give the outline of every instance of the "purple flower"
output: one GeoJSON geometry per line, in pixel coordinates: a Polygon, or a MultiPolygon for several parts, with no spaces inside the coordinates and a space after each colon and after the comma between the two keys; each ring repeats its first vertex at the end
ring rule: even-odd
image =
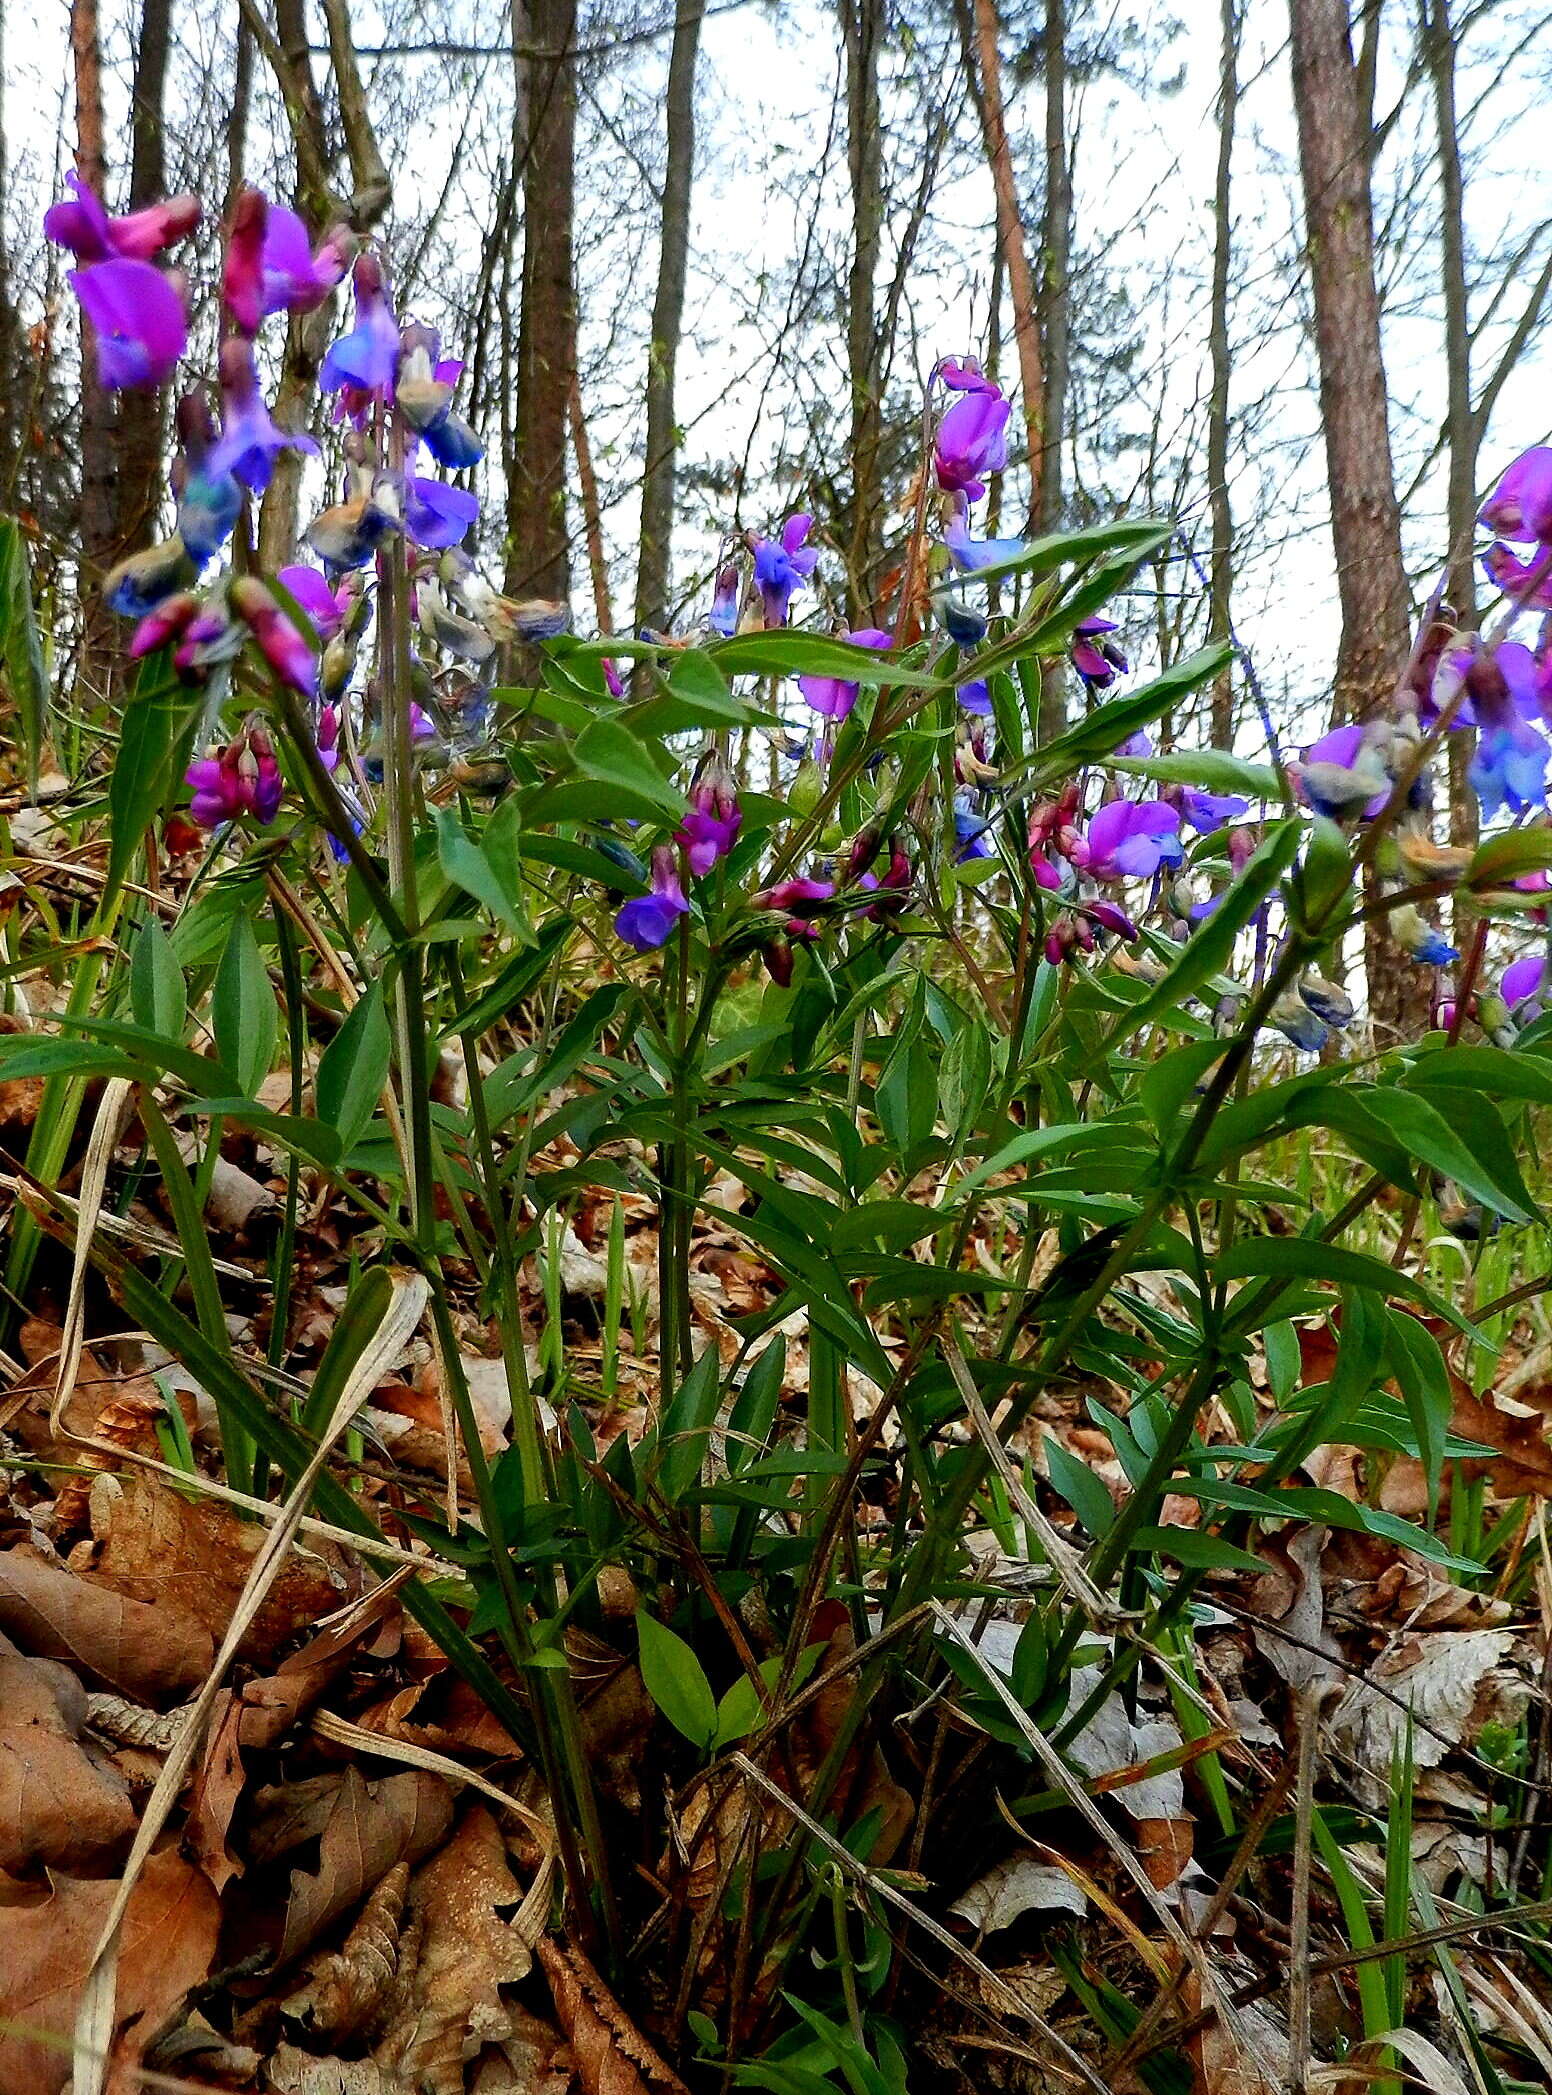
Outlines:
{"type": "Polygon", "coordinates": [[[1113,622],[1094,615],[1079,622],[1075,628],[1070,658],[1079,675],[1091,690],[1103,690],[1113,682],[1118,674],[1129,672],[1129,661],[1119,646],[1103,637],[1118,630],[1113,622]]]}
{"type": "Polygon", "coordinates": [[[1552,567],[1532,586],[1532,581],[1545,555],[1540,550],[1532,560],[1522,562],[1504,544],[1493,544],[1482,557],[1482,564],[1491,581],[1503,594],[1520,599],[1527,608],[1552,609],[1552,567]]]}
{"type": "Polygon", "coordinates": [[[1481,509],[1479,519],[1498,535],[1516,541],[1552,541],[1552,447],[1539,446],[1526,450],[1507,469],[1481,509]]]}
{"type": "Polygon", "coordinates": [[[1162,801],[1137,802],[1123,796],[1102,806],[1090,821],[1087,837],[1075,840],[1070,856],[1074,864],[1097,880],[1150,877],[1164,864],[1179,862],[1179,812],[1162,801]]]}
{"type": "Polygon", "coordinates": [[[247,625],[265,661],[280,682],[305,697],[315,697],[317,689],[318,658],[315,650],[281,607],[264,582],[254,575],[236,577],[229,589],[229,600],[232,610],[247,625]]]}
{"type": "Polygon", "coordinates": [[[954,820],[956,840],[955,862],[960,863],[992,857],[992,848],[985,838],[990,825],[988,818],[978,812],[971,793],[962,791],[954,797],[954,820]]]}
{"type": "Polygon", "coordinates": [[[284,431],[271,419],[258,384],[252,341],[241,335],[230,335],[220,348],[219,363],[223,404],[222,430],[208,457],[207,470],[213,474],[231,473],[255,492],[262,493],[270,481],[277,456],[288,447],[315,456],[319,447],[309,435],[284,431]]]}
{"type": "Polygon", "coordinates": [[[333,703],[324,705],[319,714],[316,733],[316,744],[320,763],[324,770],[332,774],[340,762],[339,738],[341,721],[339,710],[333,703]]]}
{"type": "Polygon", "coordinates": [[[730,637],[736,631],[739,588],[739,574],[736,566],[728,563],[719,570],[716,580],[713,603],[708,616],[708,623],[712,630],[725,637],[730,637]]]}
{"type": "Polygon", "coordinates": [[[817,550],[804,545],[814,521],[808,513],[790,515],[782,527],[780,542],[757,538],[752,544],[755,578],[761,595],[766,628],[785,626],[791,596],[807,582],[817,563],[817,550]]]}
{"type": "Polygon", "coordinates": [[[187,319],[181,294],[173,279],[144,260],[114,258],[69,272],[69,280],[95,333],[98,381],[107,390],[157,387],[171,375],[187,345],[187,319]]]}
{"type": "Polygon", "coordinates": [[[947,492],[961,494],[973,502],[985,494],[984,475],[1001,471],[1007,464],[1006,428],[1011,407],[996,388],[982,379],[975,390],[965,391],[946,411],[939,422],[934,445],[934,462],[938,485],[947,492]]]}
{"type": "Polygon", "coordinates": [[[375,254],[363,253],[354,264],[355,326],[330,347],[319,370],[320,389],[330,392],[346,386],[358,394],[385,395],[394,380],[400,352],[400,333],[384,284],[381,266],[375,254]]]}
{"type": "Polygon", "coordinates": [[[1367,729],[1361,724],[1351,724],[1332,730],[1307,747],[1298,766],[1289,768],[1299,793],[1315,811],[1339,820],[1361,814],[1367,820],[1376,815],[1389,798],[1389,781],[1380,755],[1367,729]]]}
{"type": "MultiPolygon", "coordinates": [[[[838,721],[846,718],[854,707],[861,684],[833,676],[805,675],[796,679],[806,703],[825,718],[838,721]]],[[[876,651],[887,651],[893,644],[892,635],[879,629],[863,629],[856,632],[836,635],[854,645],[876,651]]]]}
{"type": "Polygon", "coordinates": [[[651,890],[647,895],[628,899],[615,916],[614,929],[621,940],[642,954],[665,945],[679,919],[687,914],[690,906],[682,890],[676,856],[672,846],[659,845],[652,851],[650,865],[651,890]]]}
{"type": "Polygon", "coordinates": [[[1187,822],[1201,835],[1213,834],[1227,823],[1234,821],[1248,812],[1249,802],[1239,795],[1219,795],[1187,788],[1181,792],[1181,810],[1187,822]]]}
{"type": "Polygon", "coordinates": [[[1526,722],[1513,715],[1496,726],[1482,728],[1467,776],[1479,799],[1483,818],[1490,819],[1504,807],[1516,815],[1545,802],[1545,777],[1549,755],[1547,740],[1526,722]]]}
{"type": "Polygon", "coordinates": [[[960,705],[970,714],[983,717],[990,717],[994,710],[988,686],[984,678],[976,678],[958,686],[956,694],[960,705]]]}
{"type": "Polygon", "coordinates": [[[973,540],[969,534],[968,519],[961,509],[943,532],[941,542],[948,551],[955,566],[966,572],[977,572],[1014,561],[1027,550],[1030,541],[1019,538],[973,540]]]}
{"type": "Polygon", "coordinates": [[[939,364],[935,374],[947,390],[964,393],[988,392],[995,393],[999,390],[994,382],[985,376],[975,359],[969,358],[962,361],[944,358],[939,364]]]}
{"type": "Polygon", "coordinates": [[[703,878],[721,858],[730,853],[741,829],[742,815],[737,796],[737,781],[725,766],[717,765],[707,770],[691,792],[689,809],[674,838],[685,850],[692,875],[703,878]]]}
{"type": "Polygon", "coordinates": [[[1538,996],[1543,986],[1547,963],[1544,955],[1525,957],[1511,964],[1504,972],[1500,986],[1503,1001],[1512,1009],[1538,996]]]}
{"type": "Polygon", "coordinates": [[[279,807],[283,785],[272,744],[262,729],[255,728],[243,732],[215,756],[194,761],[186,771],[186,782],[195,790],[189,813],[197,824],[213,829],[248,813],[265,826],[273,821],[279,807]]]}
{"type": "Polygon", "coordinates": [[[334,589],[322,574],[307,565],[295,564],[279,570],[278,580],[312,624],[321,644],[327,644],[341,629],[352,602],[349,586],[334,589]]]}
{"type": "Polygon", "coordinates": [[[790,936],[818,936],[812,920],[823,913],[823,906],[833,898],[835,890],[833,881],[799,875],[751,896],[751,906],[756,909],[785,912],[787,916],[786,932],[790,936]]]}
{"type": "Polygon", "coordinates": [[[445,549],[459,545],[478,516],[478,498],[471,492],[430,478],[410,475],[405,478],[404,530],[415,544],[427,549],[445,549]]]}
{"type": "Polygon", "coordinates": [[[353,237],[345,226],[332,227],[314,251],[305,225],[297,214],[283,206],[269,205],[262,252],[263,302],[266,315],[282,311],[304,313],[314,310],[330,295],[345,273],[353,237]]]}
{"type": "Polygon", "coordinates": [[[95,263],[115,258],[147,262],[192,231],[201,220],[201,206],[196,196],[184,194],[121,217],[110,216],[95,193],[74,171],[65,174],[66,185],[74,192],[73,197],[56,203],[44,214],[45,237],[73,252],[82,262],[95,263]]]}

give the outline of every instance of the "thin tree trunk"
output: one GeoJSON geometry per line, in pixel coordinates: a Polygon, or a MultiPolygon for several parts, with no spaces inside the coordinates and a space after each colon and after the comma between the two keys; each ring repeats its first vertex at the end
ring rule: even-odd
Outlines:
{"type": "MultiPolygon", "coordinates": [[[[1234,552],[1234,525],[1228,478],[1231,394],[1229,291],[1233,247],[1232,162],[1239,95],[1238,64],[1241,30],[1241,0],[1221,0],[1221,43],[1217,162],[1214,207],[1215,235],[1209,325],[1211,377],[1207,439],[1207,467],[1211,542],[1209,605],[1209,639],[1226,642],[1230,635],[1234,552]]],[[[1215,681],[1210,698],[1210,734],[1213,747],[1231,750],[1234,728],[1233,668],[1227,666],[1215,681]]]]}
{"type": "Polygon", "coordinates": [[[689,0],[676,17],[670,57],[665,115],[666,161],[662,203],[658,277],[652,314],[646,386],[646,424],[639,553],[635,610],[637,627],[667,628],[670,610],[672,534],[674,520],[678,437],[675,410],[675,380],[687,276],[695,139],[695,77],[704,0],[689,0]]]}
{"type": "MultiPolygon", "coordinates": [[[[152,542],[162,499],[165,414],[161,388],[126,391],[119,404],[116,438],[117,466],[114,484],[114,537],[117,556],[152,542]]],[[[164,116],[166,76],[170,46],[171,0],[143,0],[133,79],[131,118],[132,155],[128,203],[130,210],[144,209],[164,194],[166,187],[164,116]]]]}
{"type": "Polygon", "coordinates": [[[996,0],[956,0],[968,83],[981,128],[984,148],[994,185],[998,238],[1007,274],[1022,391],[1031,480],[1030,518],[1041,514],[1041,485],[1044,448],[1045,390],[1034,285],[1022,223],[1002,100],[999,40],[1000,24],[996,0]]]}
{"type": "MultiPolygon", "coordinates": [[[[28,385],[21,357],[21,321],[14,294],[8,244],[0,240],[0,502],[8,509],[15,501],[26,425],[28,385]]],[[[4,105],[6,12],[4,0],[0,0],[0,227],[9,224],[9,157],[4,105]]]]}
{"type": "Polygon", "coordinates": [[[248,119],[251,105],[254,41],[250,26],[239,8],[237,19],[232,102],[227,121],[227,182],[225,211],[229,214],[244,183],[248,119]]]}
{"type": "MultiPolygon", "coordinates": [[[[1390,448],[1378,294],[1374,267],[1370,165],[1362,86],[1351,48],[1347,0],[1290,0],[1291,52],[1341,625],[1334,686],[1336,720],[1364,720],[1387,706],[1407,652],[1410,611],[1390,448]]],[[[1370,1018],[1381,1042],[1411,1035],[1427,1017],[1422,972],[1401,961],[1375,918],[1366,941],[1370,1018]]]]}
{"type": "Polygon", "coordinates": [[[1066,431],[1069,367],[1070,260],[1073,200],[1066,118],[1067,49],[1067,0],[1047,0],[1045,46],[1045,153],[1046,185],[1040,301],[1040,331],[1044,384],[1044,429],[1037,523],[1042,533],[1061,529],[1064,489],[1063,447],[1066,431]]]}
{"type": "MultiPolygon", "coordinates": [[[[1472,361],[1464,218],[1464,184],[1456,110],[1456,41],[1448,0],[1420,0],[1419,34],[1432,82],[1436,122],[1441,216],[1441,263],[1447,392],[1447,473],[1448,599],[1461,623],[1472,623],[1476,608],[1474,544],[1479,433],[1472,400],[1472,361]]],[[[1468,776],[1474,733],[1465,730],[1448,738],[1450,844],[1474,845],[1479,833],[1479,810],[1468,776]]],[[[1475,919],[1462,900],[1455,910],[1454,932],[1458,944],[1470,937],[1475,919]]]]}
{"type": "MultiPolygon", "coordinates": [[[[83,631],[80,676],[91,699],[106,695],[112,658],[112,620],[100,596],[101,577],[112,562],[115,539],[114,499],[115,421],[112,399],[96,381],[93,330],[83,313],[81,320],[82,383],[80,419],[80,490],[79,531],[82,554],[83,631]]],[[[77,118],[77,170],[87,185],[104,195],[107,175],[97,0],[71,0],[70,31],[77,118]]]]}
{"type": "Polygon", "coordinates": [[[517,378],[514,473],[509,486],[507,592],[564,598],[569,591],[570,563],[566,516],[566,457],[569,404],[576,365],[576,318],[572,246],[576,93],[575,0],[529,0],[528,21],[536,56],[530,61],[528,130],[524,170],[525,228],[517,378]]]}
{"type": "Polygon", "coordinates": [[[597,627],[600,634],[612,633],[614,625],[603,536],[600,495],[591,450],[581,392],[580,377],[574,373],[568,409],[589,568],[597,627]]]}
{"type": "Polygon", "coordinates": [[[851,417],[849,446],[850,492],[843,521],[850,620],[855,628],[871,623],[880,545],[882,404],[876,295],[884,212],[882,142],[879,102],[879,61],[886,28],[886,0],[840,0],[846,63],[848,163],[852,210],[852,249],[848,275],[846,328],[851,417]]]}

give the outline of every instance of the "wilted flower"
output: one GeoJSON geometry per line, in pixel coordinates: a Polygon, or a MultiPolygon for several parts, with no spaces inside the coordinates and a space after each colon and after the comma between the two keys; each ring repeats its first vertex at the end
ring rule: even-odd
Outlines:
{"type": "Polygon", "coordinates": [[[716,578],[713,602],[706,620],[711,629],[723,637],[731,637],[736,630],[739,592],[739,574],[736,566],[728,563],[720,569],[716,578]]]}
{"type": "Polygon", "coordinates": [[[658,845],[653,849],[650,862],[650,893],[626,900],[614,919],[614,928],[620,939],[643,954],[665,945],[679,919],[688,913],[689,905],[682,888],[676,854],[670,845],[658,845]]]}
{"type": "Polygon", "coordinates": [[[1122,796],[1103,805],[1090,821],[1086,837],[1075,839],[1066,855],[1081,870],[1098,880],[1150,877],[1162,864],[1178,862],[1182,852],[1179,840],[1180,813],[1160,800],[1138,802],[1122,796]]]}
{"type": "Polygon", "coordinates": [[[191,587],[197,578],[197,568],[180,536],[174,533],[171,537],[127,556],[108,573],[103,582],[103,595],[110,608],[120,615],[142,620],[168,598],[191,587]]]}
{"type": "Polygon", "coordinates": [[[972,389],[954,388],[962,394],[942,415],[934,438],[934,467],[939,488],[975,501],[985,494],[985,476],[1003,470],[1007,462],[1006,430],[1011,406],[996,387],[976,373],[968,373],[962,366],[940,366],[940,376],[952,387],[955,379],[974,381],[972,389]]]}
{"type": "Polygon", "coordinates": [[[147,262],[192,231],[202,216],[198,198],[187,193],[124,216],[110,216],[97,196],[76,172],[70,171],[63,178],[74,196],[51,205],[44,218],[45,237],[71,251],[83,263],[96,263],[115,258],[147,262]]]}
{"type": "Polygon", "coordinates": [[[1459,953],[1434,926],[1427,923],[1418,909],[1411,905],[1406,905],[1391,912],[1389,918],[1390,933],[1399,946],[1415,961],[1423,965],[1441,967],[1459,959],[1459,953]]]}
{"type": "Polygon", "coordinates": [[[933,613],[947,635],[962,650],[972,650],[985,639],[988,629],[988,619],[970,606],[952,588],[938,588],[932,592],[930,600],[933,613]]]}
{"type": "Polygon", "coordinates": [[[205,828],[216,828],[247,813],[264,826],[273,821],[280,802],[283,785],[273,747],[265,731],[257,727],[245,730],[221,751],[189,765],[185,781],[195,790],[190,810],[193,820],[205,828]]]}
{"type": "Polygon", "coordinates": [[[1339,820],[1361,815],[1370,819],[1382,809],[1389,796],[1390,781],[1378,744],[1378,728],[1355,723],[1332,730],[1307,747],[1300,763],[1287,767],[1295,787],[1315,811],[1339,820]]]}
{"type": "MultiPolygon", "coordinates": [[[[860,690],[860,683],[829,675],[801,675],[796,680],[807,705],[830,720],[843,720],[852,711],[860,690]]],[[[886,651],[893,645],[892,634],[880,629],[862,629],[851,633],[843,632],[834,636],[853,645],[875,651],[886,651]]]]}
{"type": "Polygon", "coordinates": [[[799,512],[789,517],[783,525],[779,542],[766,539],[752,540],[755,578],[761,596],[766,628],[776,628],[785,625],[791,596],[808,581],[817,563],[817,550],[804,544],[812,527],[813,516],[799,512]]]}
{"type": "Polygon", "coordinates": [[[181,290],[172,277],[143,260],[114,258],[69,272],[69,280],[94,331],[98,382],[107,390],[157,387],[171,375],[187,345],[187,320],[181,290]]]}

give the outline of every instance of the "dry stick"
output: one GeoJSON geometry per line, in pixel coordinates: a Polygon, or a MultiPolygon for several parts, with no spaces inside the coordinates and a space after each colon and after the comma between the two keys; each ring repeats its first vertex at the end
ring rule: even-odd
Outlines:
{"type": "Polygon", "coordinates": [[[210,1671],[148,1800],[78,2000],[72,2095],[102,2095],[116,2023],[117,1972],[121,1930],[131,1894],[178,1797],[209,1720],[224,1677],[257,1612],[281,1572],[317,1482],[336,1443],[353,1421],[357,1409],[416,1330],[430,1290],[423,1275],[396,1275],[385,1314],[348,1377],[316,1449],[286,1502],[285,1513],[255,1558],[210,1671]]]}
{"type": "Polygon", "coordinates": [[[1000,1975],[941,1924],[883,1878],[870,1871],[834,1834],[810,1816],[741,1751],[731,1757],[742,1774],[782,1807],[807,1834],[823,1846],[843,1872],[925,1931],[935,1942],[974,1973],[987,1993],[1001,2003],[1005,2011],[1028,2023],[1052,2047],[1092,2095],[1113,2095],[1110,2088],[1044,2018],[1000,1975]]]}
{"type": "Polygon", "coordinates": [[[1311,1895],[1311,1852],[1314,1803],[1314,1773],[1319,1721],[1320,1695],[1309,1687],[1299,1692],[1296,1704],[1298,1731],[1298,1758],[1289,1987],[1289,2053],[1288,2082],[1291,2095],[1306,2095],[1310,2054],[1310,2002],[1309,1931],[1311,1895]]]}

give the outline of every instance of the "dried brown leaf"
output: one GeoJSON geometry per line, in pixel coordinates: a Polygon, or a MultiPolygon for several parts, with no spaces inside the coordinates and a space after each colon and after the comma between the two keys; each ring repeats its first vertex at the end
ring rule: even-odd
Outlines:
{"type": "Polygon", "coordinates": [[[418,1863],[442,1842],[452,1821],[452,1806],[448,1785],[438,1777],[411,1770],[369,1784],[354,1767],[347,1769],[322,1830],[317,1871],[294,1870],[277,1953],[277,1965],[289,1964],[318,1938],[321,1933],[358,1904],[399,1861],[418,1863]]]}
{"type": "Polygon", "coordinates": [[[38,1866],[83,1871],[106,1865],[126,1845],[134,1829],[135,1817],[127,1788],[112,1771],[93,1759],[79,1741],[85,1720],[85,1697],[74,1677],[54,1662],[0,1655],[0,1869],[23,1874],[38,1866]]]}
{"type": "MultiPolygon", "coordinates": [[[[56,1876],[46,1897],[34,1904],[0,1907],[0,2095],[55,2095],[70,2075],[70,2037],[79,1995],[117,1886],[111,1881],[56,1876]]],[[[217,1942],[219,1909],[215,1893],[203,1877],[170,1848],[151,1856],[131,1897],[125,1922],[119,1976],[112,2095],[128,2095],[143,2051],[187,1992],[207,1975],[217,1942]]]]}
{"type": "Polygon", "coordinates": [[[336,2042],[355,2037],[369,2029],[383,2003],[398,1969],[399,1933],[410,1877],[409,1864],[396,1863],[373,1892],[340,1949],[320,1959],[300,1986],[281,2005],[281,2013],[313,2037],[336,2042]]]}
{"type": "Polygon", "coordinates": [[[584,2095],[689,2095],[682,2082],[624,2012],[581,1950],[545,1937],[535,1949],[549,1981],[557,2017],[570,2042],[584,2095]]]}
{"type": "Polygon", "coordinates": [[[154,1703],[183,1699],[204,1680],[214,1657],[214,1641],[204,1625],[170,1600],[154,1605],[114,1593],[47,1563],[27,1549],[0,1551],[0,1628],[31,1655],[65,1660],[125,1696],[154,1703]]]}
{"type": "Polygon", "coordinates": [[[532,1968],[532,1946],[501,1913],[520,1904],[524,1893],[511,1872],[501,1832],[492,1814],[481,1804],[468,1809],[451,1841],[417,1873],[409,1897],[416,1956],[402,1958],[391,2018],[375,2051],[378,2061],[418,2095],[464,2095],[464,2065],[486,2044],[502,2042],[517,2026],[500,1989],[520,1983],[532,1968]]]}
{"type": "Polygon", "coordinates": [[[279,2045],[266,2064],[263,2086],[275,2095],[402,2095],[401,2086],[387,2079],[374,2060],[319,2059],[291,2045],[279,2045]]]}

